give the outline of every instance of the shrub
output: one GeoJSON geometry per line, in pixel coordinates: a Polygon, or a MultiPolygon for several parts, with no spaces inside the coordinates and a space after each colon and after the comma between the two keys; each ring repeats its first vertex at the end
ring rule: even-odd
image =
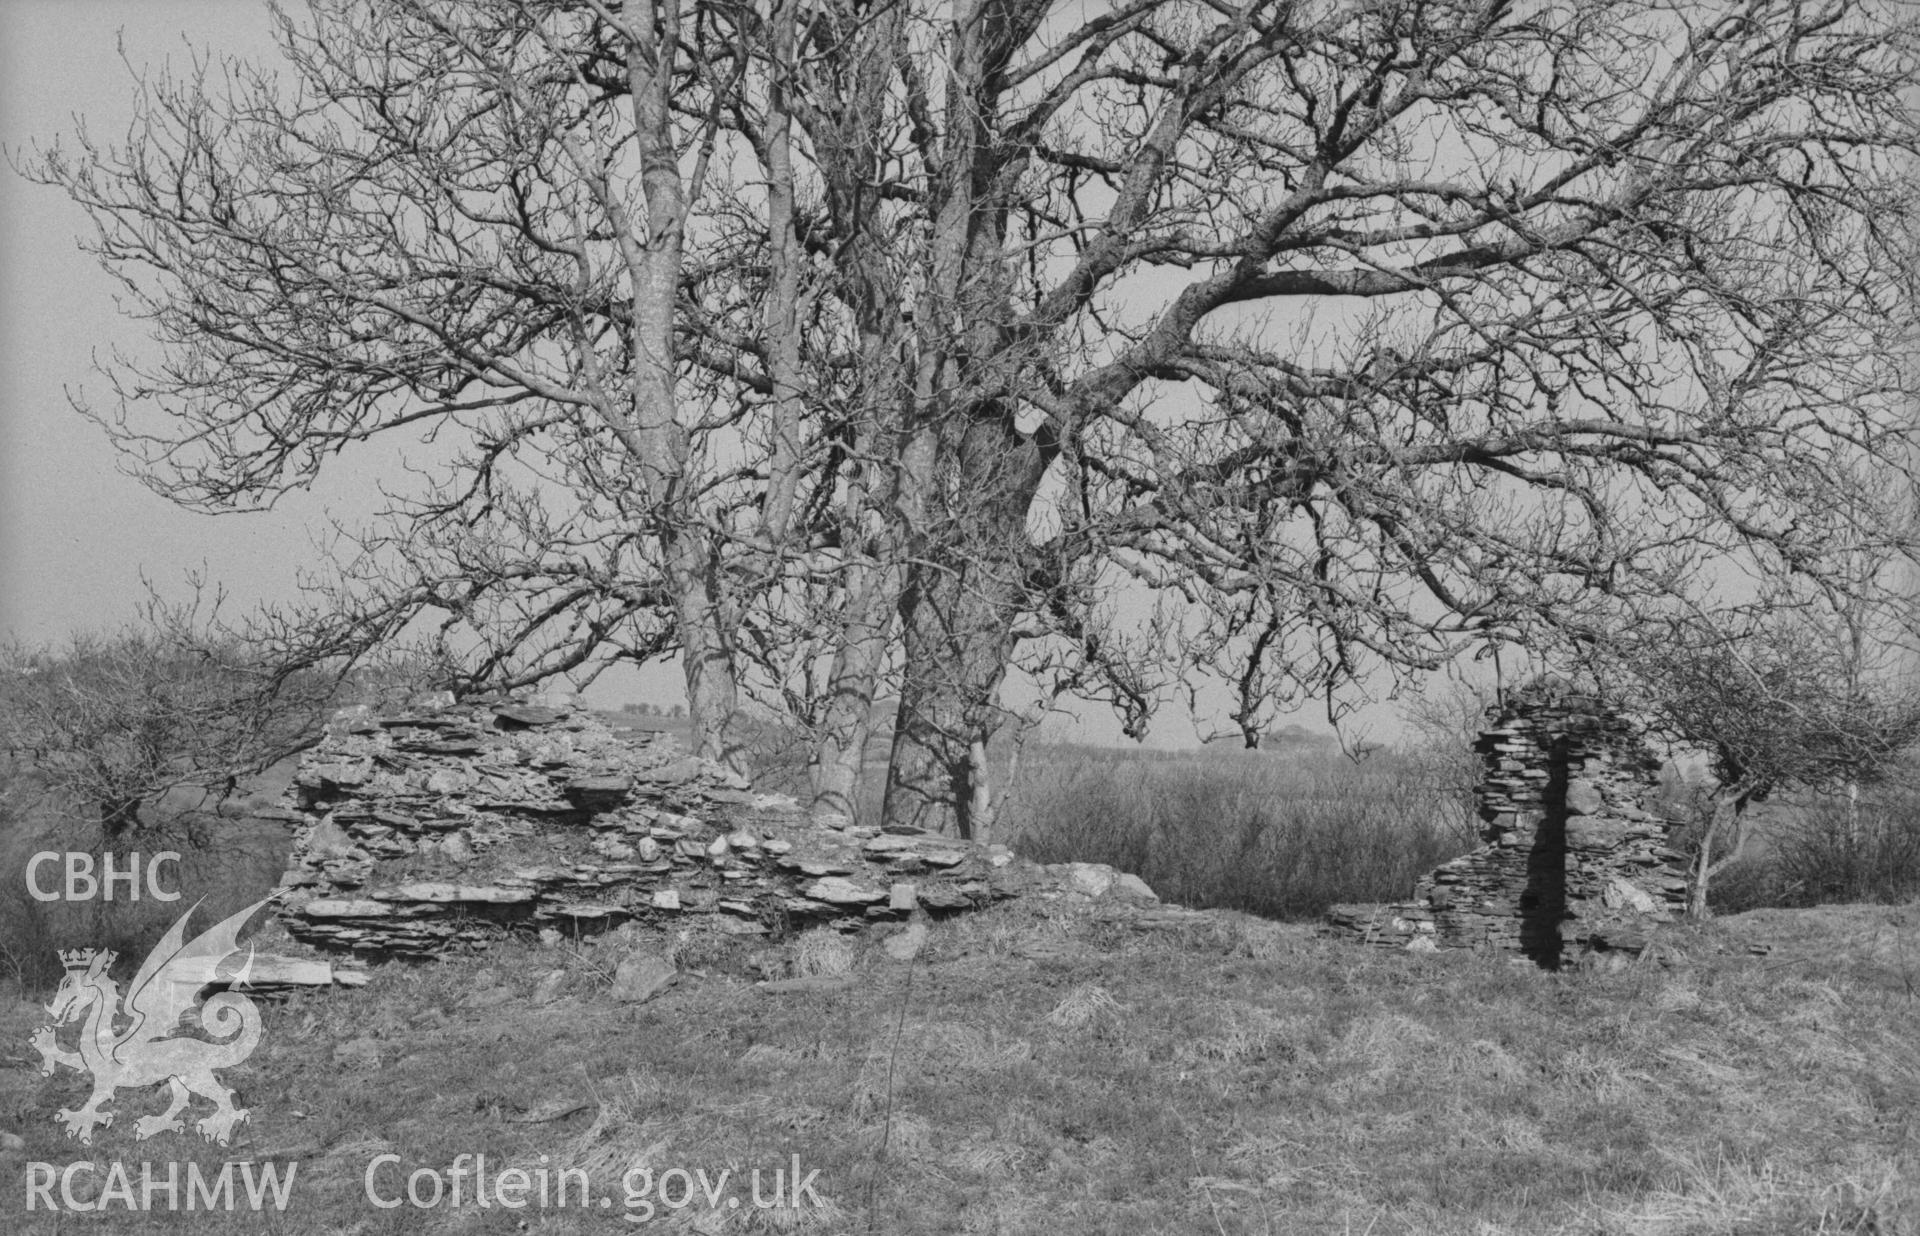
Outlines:
{"type": "Polygon", "coordinates": [[[288,845],[284,826],[252,818],[247,799],[233,796],[241,780],[267,769],[312,741],[338,695],[340,675],[312,669],[287,669],[269,652],[226,629],[195,622],[192,610],[172,610],[150,605],[145,622],[104,634],[78,634],[55,648],[0,647],[0,874],[0,971],[35,987],[60,978],[56,950],[84,946],[113,949],[129,972],[184,908],[205,897],[195,925],[204,926],[267,894],[284,870],[288,845]],[[169,849],[182,855],[170,874],[183,900],[40,902],[29,897],[22,875],[36,852],[70,853],[113,854],[123,870],[134,852],[149,858],[169,849]]]}
{"type": "Polygon", "coordinates": [[[1715,915],[1736,914],[1750,910],[1786,906],[1790,902],[1783,889],[1780,866],[1771,855],[1744,857],[1730,865],[1713,883],[1709,893],[1711,910],[1715,915]]]}
{"type": "Polygon", "coordinates": [[[1713,892],[1713,909],[1724,914],[1769,907],[1794,908],[1847,903],[1901,903],[1920,897],[1920,791],[1906,786],[1884,787],[1854,807],[1839,797],[1823,797],[1783,810],[1764,848],[1731,867],[1713,892]]]}
{"type": "MultiPolygon", "coordinates": [[[[120,954],[115,972],[129,976],[172,922],[194,902],[205,899],[191,925],[200,930],[266,895],[277,883],[289,859],[290,839],[279,822],[196,810],[169,817],[164,825],[130,838],[113,838],[66,794],[40,777],[16,769],[0,792],[0,870],[9,877],[0,884],[0,977],[14,977],[30,990],[53,987],[62,976],[57,951],[81,947],[107,948],[120,954]],[[23,875],[35,853],[88,852],[100,871],[102,854],[113,853],[117,869],[128,869],[132,851],[148,860],[165,848],[180,852],[180,860],[166,869],[163,891],[180,893],[178,901],[160,901],[155,898],[42,902],[29,897],[23,875]]],[[[48,869],[41,876],[42,887],[58,882],[58,870],[48,869]]]]}
{"type": "Polygon", "coordinates": [[[103,824],[110,839],[138,832],[153,821],[142,812],[171,790],[227,786],[267,767],[313,740],[333,700],[335,681],[319,673],[283,673],[238,640],[205,638],[180,621],[128,627],[110,634],[77,634],[56,650],[13,645],[0,650],[0,752],[83,804],[103,824]]]}

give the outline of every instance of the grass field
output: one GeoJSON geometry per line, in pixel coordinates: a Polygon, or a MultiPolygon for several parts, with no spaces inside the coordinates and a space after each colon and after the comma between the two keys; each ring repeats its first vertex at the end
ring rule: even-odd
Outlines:
{"type": "Polygon", "coordinates": [[[482,959],[379,968],[366,989],[300,997],[270,1009],[260,1049],[225,1075],[254,1115],[227,1150],[174,1134],[136,1143],[131,1117],[158,1109],[158,1095],[126,1092],[92,1152],[61,1138],[51,1113],[84,1097],[77,1074],[42,1078],[24,1040],[45,1017],[15,990],[0,1001],[0,1121],[25,1141],[7,1156],[0,1225],[11,1231],[382,1233],[633,1231],[621,1177],[646,1191],[658,1230],[922,1233],[1904,1233],[1919,1230],[1920,907],[1760,911],[1685,933],[1667,963],[1555,976],[1487,957],[1387,955],[1226,911],[1147,931],[1085,913],[1010,907],[936,925],[917,959],[903,965],[870,944],[803,936],[780,947],[782,965],[846,984],[776,996],[752,984],[769,967],[766,942],[705,935],[515,947],[482,959]],[[108,1163],[251,1160],[296,1165],[284,1212],[67,1215],[24,1211],[25,1163],[65,1164],[91,1156],[108,1163]],[[580,1168],[609,1209],[478,1207],[405,1203],[405,1173],[426,1169],[444,1184],[459,1154],[486,1155],[486,1171],[580,1168]],[[691,1173],[733,1173],[717,1196],[748,1199],[747,1173],[789,1172],[795,1160],[815,1177],[799,1208],[710,1207],[691,1173]],[[614,1003],[604,988],[625,949],[666,948],[682,973],[666,994],[638,1007],[614,1003]],[[697,1200],[677,1211],[659,1203],[660,1181],[675,1201],[685,1171],[697,1200]],[[561,970],[558,999],[535,1005],[534,985],[561,970]]]}

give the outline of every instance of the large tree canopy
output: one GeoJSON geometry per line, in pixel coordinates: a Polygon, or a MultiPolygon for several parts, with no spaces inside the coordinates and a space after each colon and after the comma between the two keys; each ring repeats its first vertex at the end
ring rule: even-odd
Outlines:
{"type": "Polygon", "coordinates": [[[474,677],[522,681],[606,659],[682,653],[704,751],[722,755],[737,684],[813,727],[819,801],[845,808],[877,691],[901,691],[886,812],[896,822],[976,832],[990,817],[982,754],[1015,664],[1053,690],[1110,700],[1136,732],[1170,689],[1218,681],[1250,742],[1282,706],[1506,641],[1542,656],[1743,601],[1739,576],[1794,580],[1802,597],[1860,591],[1848,555],[1907,547],[1912,425],[1904,363],[1912,301],[1908,203],[1916,124],[1903,96],[1920,62],[1904,9],[1861,1],[1441,0],[1059,3],[1049,0],[696,2],[319,0],[283,26],[284,80],[238,65],[152,85],[131,142],[53,146],[30,169],[79,200],[101,227],[96,245],[166,345],[159,365],[118,364],[102,418],[172,497],[210,507],[263,502],[368,440],[433,430],[460,450],[363,537],[321,644],[345,647],[437,612],[479,642],[474,677]]]}

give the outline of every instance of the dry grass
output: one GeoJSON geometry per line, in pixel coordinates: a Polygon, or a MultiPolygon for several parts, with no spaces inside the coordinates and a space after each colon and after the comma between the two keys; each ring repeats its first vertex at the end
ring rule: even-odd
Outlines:
{"type": "Polygon", "coordinates": [[[816,927],[800,933],[792,944],[792,968],[797,975],[805,977],[838,977],[852,972],[856,958],[856,949],[847,936],[825,927],[816,927]]]}
{"type": "MultiPolygon", "coordinates": [[[[104,1160],[298,1159],[293,1202],[284,1216],[108,1215],[89,1230],[124,1232],[470,1233],[610,1231],[608,1212],[371,1207],[362,1180],[375,1154],[443,1171],[459,1153],[486,1154],[490,1167],[576,1166],[617,1203],[629,1172],[731,1171],[739,1197],[746,1172],[805,1165],[820,1205],[658,1212],[661,1228],[680,1232],[1333,1233],[1542,1234],[1899,1233],[1917,1230],[1920,1080],[1911,958],[1920,958],[1920,909],[1852,908],[1734,918],[1686,936],[1669,969],[1649,962],[1614,973],[1550,975],[1485,957],[1382,954],[1236,915],[1199,915],[1183,930],[1144,931],[1050,909],[1010,907],[938,925],[912,973],[875,951],[798,937],[788,949],[854,976],[847,989],[772,996],[753,989],[755,941],[704,951],[701,971],[646,1006],[616,1006],[602,992],[621,942],[507,948],[482,961],[380,968],[366,990],[300,998],[271,1010],[261,1049],[227,1074],[256,1114],[229,1152],[172,1136],[136,1144],[129,1126],[155,1099],[128,1092],[94,1152],[104,1160]],[[484,1000],[501,986],[522,997],[556,965],[571,970],[570,995],[547,1007],[484,1000]],[[342,1071],[334,1048],[370,1039],[377,1068],[342,1071]]],[[[26,1139],[24,1158],[66,1164],[82,1152],[59,1137],[50,1115],[81,1095],[75,1074],[44,1080],[22,1058],[39,1009],[10,994],[0,1004],[0,1122],[26,1139]]],[[[9,1231],[78,1230],[77,1219],[23,1214],[17,1187],[4,1201],[9,1231]]]]}
{"type": "Polygon", "coordinates": [[[1218,751],[1158,753],[1114,749],[1035,747],[1009,797],[1006,832],[1016,851],[1041,862],[1093,861],[1139,874],[1162,896],[1185,905],[1232,908],[1284,920],[1314,920],[1333,902],[1404,898],[1427,870],[1477,844],[1456,800],[1415,762],[1381,751],[1358,763],[1322,750],[1279,752],[1218,751]]]}

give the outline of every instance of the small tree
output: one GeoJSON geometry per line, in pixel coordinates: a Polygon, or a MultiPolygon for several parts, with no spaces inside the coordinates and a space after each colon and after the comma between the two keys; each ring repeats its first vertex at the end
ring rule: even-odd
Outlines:
{"type": "Polygon", "coordinates": [[[1495,702],[1492,689],[1457,680],[1413,698],[1403,713],[1414,738],[1406,753],[1423,786],[1438,793],[1442,802],[1452,808],[1450,821],[1462,840],[1472,843],[1478,836],[1477,793],[1483,773],[1476,741],[1488,722],[1488,708],[1495,702]]]}
{"type": "Polygon", "coordinates": [[[196,786],[211,790],[264,769],[312,741],[334,698],[336,679],[313,669],[289,672],[232,632],[199,630],[188,614],[153,608],[146,623],[103,634],[76,634],[59,648],[30,648],[15,642],[0,650],[0,746],[50,785],[95,807],[108,840],[118,840],[148,825],[140,811],[174,789],[196,786]]]}
{"type": "Polygon", "coordinates": [[[1920,736],[1920,701],[1867,670],[1861,640],[1830,638],[1800,611],[1779,610],[1736,633],[1691,633],[1675,624],[1636,644],[1625,660],[1626,692],[1669,736],[1708,754],[1714,779],[1692,863],[1689,908],[1694,918],[1707,918],[1710,881],[1742,856],[1753,832],[1749,807],[1784,789],[1831,790],[1876,781],[1920,736]]]}

